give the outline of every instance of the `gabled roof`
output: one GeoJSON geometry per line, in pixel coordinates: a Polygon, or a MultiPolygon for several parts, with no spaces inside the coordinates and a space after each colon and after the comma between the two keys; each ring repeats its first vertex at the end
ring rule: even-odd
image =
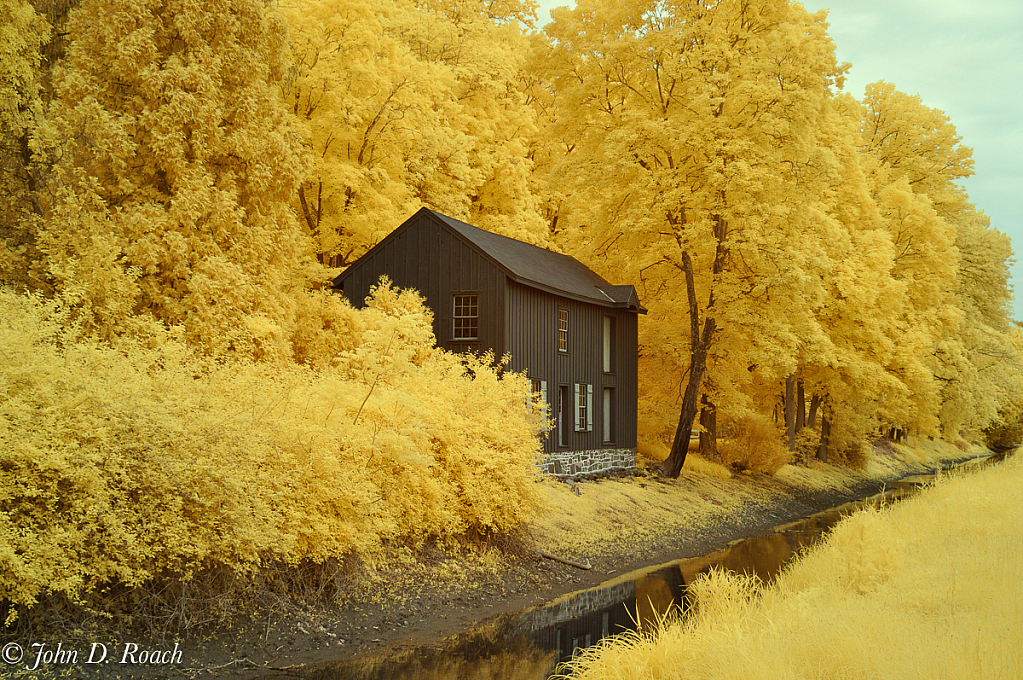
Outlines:
{"type": "Polygon", "coordinates": [[[632,309],[645,314],[646,310],[640,303],[634,287],[630,285],[612,285],[574,258],[484,230],[422,207],[406,224],[425,213],[450,229],[481,251],[518,283],[566,297],[584,301],[607,307],[632,309]]]}

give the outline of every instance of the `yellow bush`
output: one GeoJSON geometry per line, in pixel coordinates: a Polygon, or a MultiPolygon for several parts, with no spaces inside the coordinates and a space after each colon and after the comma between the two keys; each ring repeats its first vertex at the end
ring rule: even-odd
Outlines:
{"type": "Polygon", "coordinates": [[[369,556],[386,541],[419,542],[431,536],[505,532],[520,526],[541,502],[534,480],[542,418],[527,405],[528,386],[521,375],[498,377],[488,357],[466,360],[434,348],[429,313],[416,295],[396,291],[381,285],[368,309],[334,311],[348,347],[329,366],[271,365],[211,358],[191,349],[166,330],[155,336],[119,339],[117,347],[78,337],[64,325],[59,304],[0,292],[0,537],[0,598],[29,606],[45,593],[63,593],[74,599],[111,584],[135,586],[157,579],[187,579],[201,570],[225,567],[243,575],[267,564],[320,562],[353,554],[369,556]]]}
{"type": "Polygon", "coordinates": [[[733,435],[727,439],[719,440],[717,448],[722,461],[726,465],[741,470],[772,474],[788,462],[791,456],[782,443],[781,434],[768,418],[758,414],[749,414],[738,418],[733,426],[733,435]]]}

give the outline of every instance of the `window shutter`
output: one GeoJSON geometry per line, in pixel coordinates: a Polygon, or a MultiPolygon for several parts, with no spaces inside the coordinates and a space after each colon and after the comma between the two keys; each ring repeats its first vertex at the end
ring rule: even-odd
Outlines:
{"type": "Polygon", "coordinates": [[[550,411],[547,401],[547,382],[543,380],[540,381],[541,387],[541,394],[543,405],[543,409],[544,417],[546,418],[550,411]]]}
{"type": "Polygon", "coordinates": [[[575,431],[580,432],[584,430],[580,426],[579,411],[581,407],[580,398],[580,388],[581,384],[577,383],[574,385],[573,396],[574,409],[572,415],[573,426],[575,431]]]}
{"type": "Polygon", "coordinates": [[[587,384],[586,415],[586,431],[591,433],[593,425],[593,384],[587,384]]]}

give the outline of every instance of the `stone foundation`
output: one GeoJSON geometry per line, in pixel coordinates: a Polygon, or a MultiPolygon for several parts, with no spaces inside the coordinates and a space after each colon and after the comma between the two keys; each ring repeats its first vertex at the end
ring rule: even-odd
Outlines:
{"type": "Polygon", "coordinates": [[[635,580],[599,589],[593,589],[563,597],[539,608],[530,611],[523,617],[519,627],[526,630],[536,630],[556,625],[614,607],[621,607],[636,598],[635,580]]]}
{"type": "Polygon", "coordinates": [[[634,448],[624,449],[601,449],[595,450],[555,452],[548,455],[539,465],[541,471],[545,474],[558,478],[597,474],[621,470],[630,470],[636,466],[636,452],[634,448]]]}

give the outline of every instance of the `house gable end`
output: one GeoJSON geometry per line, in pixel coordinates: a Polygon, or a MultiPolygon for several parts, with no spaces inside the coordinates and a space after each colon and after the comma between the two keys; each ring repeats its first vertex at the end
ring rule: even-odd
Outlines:
{"type": "Polygon", "coordinates": [[[571,299],[607,307],[624,308],[646,314],[632,285],[612,285],[574,258],[483,230],[423,207],[334,279],[333,288],[343,290],[345,281],[352,277],[366,261],[371,261],[378,250],[385,249],[407,231],[416,227],[421,220],[427,220],[446,231],[506,275],[511,280],[536,289],[571,299]]]}
{"type": "Polygon", "coordinates": [[[354,305],[361,307],[382,273],[386,274],[397,288],[415,288],[425,299],[426,304],[433,312],[433,328],[438,346],[455,352],[492,350],[500,357],[504,352],[504,288],[507,278],[506,273],[477,247],[430,216],[428,212],[420,211],[393,231],[334,279],[334,289],[340,292],[354,305]]]}
{"type": "Polygon", "coordinates": [[[438,347],[456,352],[493,350],[496,356],[511,355],[510,370],[526,372],[547,402],[550,414],[562,416],[565,423],[586,422],[584,428],[565,430],[563,443],[551,434],[544,442],[545,468],[553,474],[571,474],[631,465],[634,460],[636,433],[636,370],[638,313],[644,313],[633,286],[612,285],[571,257],[480,230],[424,208],[409,218],[334,279],[335,287],[359,307],[384,272],[397,287],[418,289],[435,315],[433,325],[438,347]],[[574,404],[572,397],[585,393],[585,400],[574,404]],[[560,313],[565,312],[566,327],[563,331],[560,313]]]}

